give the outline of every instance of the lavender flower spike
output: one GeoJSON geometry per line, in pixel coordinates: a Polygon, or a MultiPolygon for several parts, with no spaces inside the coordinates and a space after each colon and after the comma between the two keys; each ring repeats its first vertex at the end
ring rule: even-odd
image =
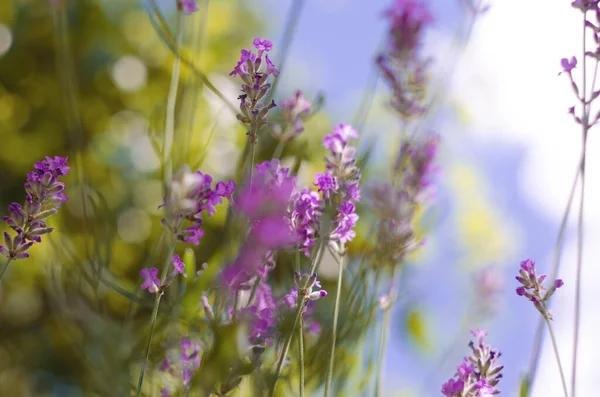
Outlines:
{"type": "Polygon", "coordinates": [[[457,371],[454,376],[442,385],[441,392],[445,397],[490,397],[501,392],[496,387],[502,377],[501,372],[504,366],[496,364],[501,354],[497,349],[493,349],[482,341],[487,334],[486,330],[480,329],[471,331],[472,335],[476,338],[477,342],[470,341],[469,346],[472,351],[471,355],[464,357],[462,362],[457,367],[457,371]]]}
{"type": "Polygon", "coordinates": [[[256,37],[253,42],[253,47],[258,50],[258,54],[246,49],[241,49],[241,56],[236,66],[230,74],[230,76],[239,76],[242,80],[241,91],[244,93],[239,96],[241,113],[237,115],[238,120],[248,125],[248,129],[247,134],[251,143],[256,143],[258,139],[258,133],[261,127],[267,123],[267,115],[270,110],[276,106],[273,100],[270,104],[266,104],[260,101],[268,94],[272,84],[267,82],[269,76],[277,77],[279,72],[266,54],[271,50],[273,46],[271,41],[256,37]]]}
{"type": "Polygon", "coordinates": [[[537,275],[536,273],[535,262],[530,259],[527,259],[521,262],[520,267],[519,276],[516,276],[516,280],[522,285],[516,289],[517,295],[526,297],[528,299],[532,302],[537,310],[546,318],[550,320],[552,319],[552,314],[548,309],[547,311],[546,303],[556,290],[564,285],[564,282],[560,279],[556,279],[549,289],[546,290],[542,284],[546,278],[546,275],[537,275]]]}
{"type": "Polygon", "coordinates": [[[41,242],[41,236],[52,232],[53,228],[47,227],[45,220],[52,215],[56,214],[58,209],[62,203],[68,200],[67,196],[63,193],[66,185],[58,180],[69,173],[70,169],[67,165],[67,157],[48,157],[43,161],[34,164],[34,170],[27,175],[27,182],[23,185],[27,193],[24,207],[17,203],[13,203],[8,206],[9,216],[2,217],[9,227],[17,233],[14,238],[8,233],[4,232],[4,245],[0,244],[0,255],[7,257],[9,261],[28,258],[28,251],[33,244],[41,242]]]}

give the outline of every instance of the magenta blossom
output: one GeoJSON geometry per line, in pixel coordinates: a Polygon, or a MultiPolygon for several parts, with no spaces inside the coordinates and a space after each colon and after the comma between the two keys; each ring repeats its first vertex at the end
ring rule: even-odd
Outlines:
{"type": "Polygon", "coordinates": [[[179,256],[180,255],[175,254],[172,258],[172,263],[174,267],[174,274],[181,274],[185,277],[186,277],[185,272],[185,266],[184,262],[182,262],[179,256]]]}
{"type": "Polygon", "coordinates": [[[141,286],[142,289],[148,289],[148,292],[153,294],[158,293],[161,285],[161,282],[158,277],[158,268],[145,268],[140,271],[140,275],[143,277],[144,281],[141,286]]]}

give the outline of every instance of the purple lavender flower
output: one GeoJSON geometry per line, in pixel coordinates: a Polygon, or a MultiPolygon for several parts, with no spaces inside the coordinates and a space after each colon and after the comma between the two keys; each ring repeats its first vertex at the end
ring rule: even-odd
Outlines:
{"type": "Polygon", "coordinates": [[[393,5],[386,11],[385,16],[390,19],[390,28],[388,36],[386,51],[379,55],[376,61],[384,78],[392,90],[390,105],[403,119],[409,119],[423,115],[426,109],[424,103],[427,82],[426,71],[429,61],[422,59],[419,53],[424,32],[424,28],[432,23],[433,19],[424,1],[420,0],[396,0],[393,5]]]}
{"type": "Polygon", "coordinates": [[[486,330],[480,329],[471,331],[472,335],[477,339],[477,343],[472,342],[468,343],[472,353],[469,357],[465,357],[458,367],[454,378],[450,379],[442,385],[441,393],[448,397],[489,397],[501,393],[496,387],[502,377],[501,372],[504,366],[496,364],[501,354],[497,349],[493,349],[482,341],[487,334],[486,330]]]}
{"type": "Polygon", "coordinates": [[[354,238],[355,233],[352,229],[356,223],[358,215],[354,213],[355,207],[352,201],[360,200],[360,190],[358,186],[360,178],[360,169],[356,167],[355,148],[349,145],[350,138],[358,138],[358,133],[352,126],[342,123],[333,127],[333,133],[324,137],[323,146],[330,152],[326,159],[326,174],[316,174],[316,183],[325,200],[329,200],[330,196],[335,196],[336,215],[333,221],[333,227],[329,237],[329,244],[335,250],[341,253],[345,244],[354,238]]]}
{"type": "Polygon", "coordinates": [[[253,45],[258,51],[258,55],[246,49],[242,49],[240,59],[230,76],[239,76],[243,82],[241,88],[243,94],[239,95],[241,113],[236,117],[243,123],[248,125],[248,129],[247,134],[251,143],[256,143],[258,139],[258,133],[261,127],[267,123],[267,117],[269,110],[276,106],[274,101],[267,105],[261,102],[271,88],[271,84],[267,82],[269,76],[277,77],[279,72],[269,58],[265,53],[272,49],[272,42],[261,38],[254,38],[253,45]],[[260,70],[263,63],[263,55],[265,55],[265,67],[264,71],[260,70]]]}
{"type": "Polygon", "coordinates": [[[451,397],[460,396],[464,389],[464,382],[460,380],[456,380],[452,378],[442,385],[441,391],[443,395],[447,397],[451,397]]]}
{"type": "Polygon", "coordinates": [[[158,268],[145,268],[140,271],[140,274],[144,280],[141,286],[142,289],[148,289],[148,292],[152,294],[158,293],[160,289],[161,283],[160,279],[158,277],[158,268]]]}
{"type": "Polygon", "coordinates": [[[570,75],[572,70],[576,67],[577,63],[577,59],[574,55],[570,60],[566,58],[562,58],[561,61],[561,65],[563,69],[564,70],[558,74],[567,73],[570,75]]]}
{"type": "Polygon", "coordinates": [[[185,278],[186,277],[185,272],[185,265],[181,260],[179,256],[180,255],[175,254],[172,258],[172,263],[174,267],[174,275],[178,274],[182,274],[185,278]]]}
{"type": "Polygon", "coordinates": [[[184,166],[173,178],[169,197],[164,199],[166,208],[170,213],[170,224],[167,218],[162,219],[163,224],[176,236],[177,240],[198,245],[200,238],[205,234],[202,229],[204,212],[209,216],[216,214],[216,205],[221,204],[226,197],[231,203],[236,187],[234,181],[222,182],[217,182],[213,190],[212,186],[213,178],[208,174],[202,173],[201,171],[191,172],[188,166],[184,166]],[[193,224],[182,231],[176,226],[186,220],[193,224]]]}
{"type": "Polygon", "coordinates": [[[328,172],[324,173],[319,173],[315,174],[315,184],[318,188],[318,191],[322,193],[324,199],[328,200],[332,192],[338,191],[338,184],[336,178],[328,172]]]}
{"type": "Polygon", "coordinates": [[[298,248],[308,257],[310,255],[309,248],[315,244],[320,226],[319,219],[322,214],[322,203],[318,193],[305,188],[304,190],[299,193],[294,201],[292,211],[290,215],[290,227],[296,232],[298,248]]]}
{"type": "Polygon", "coordinates": [[[41,236],[52,232],[53,228],[47,227],[45,220],[50,216],[56,214],[59,206],[69,198],[64,194],[65,184],[59,181],[60,177],[67,176],[70,170],[67,164],[67,157],[54,156],[54,158],[48,157],[43,161],[34,164],[34,171],[27,174],[27,182],[23,185],[27,193],[24,207],[17,203],[13,203],[8,206],[9,216],[1,217],[17,234],[13,239],[8,233],[4,233],[4,245],[0,244],[0,254],[5,256],[10,260],[24,259],[29,257],[28,249],[36,242],[41,242],[41,236]]]}
{"type": "Polygon", "coordinates": [[[273,134],[278,141],[282,142],[286,142],[298,137],[304,130],[304,120],[311,114],[311,103],[303,96],[302,92],[298,90],[291,99],[282,101],[280,105],[282,115],[285,121],[285,126],[283,127],[277,124],[273,126],[273,134]]]}
{"type": "Polygon", "coordinates": [[[283,305],[280,311],[284,314],[289,314],[295,312],[299,304],[302,305],[302,310],[305,327],[310,333],[318,333],[320,329],[320,324],[312,320],[315,301],[327,296],[327,292],[321,288],[321,284],[317,279],[316,273],[309,275],[305,273],[295,273],[294,278],[295,284],[287,295],[282,298],[281,302],[283,305]],[[313,290],[316,286],[319,290],[313,290]]]}
{"type": "Polygon", "coordinates": [[[198,11],[198,7],[194,0],[177,0],[177,6],[178,10],[183,12],[184,14],[188,15],[194,12],[198,11]]]}
{"type": "Polygon", "coordinates": [[[516,289],[517,295],[526,297],[528,299],[532,302],[537,310],[546,318],[550,320],[552,319],[552,313],[547,309],[546,304],[549,298],[553,295],[557,288],[563,287],[564,283],[561,279],[556,279],[549,289],[544,293],[545,289],[542,283],[546,280],[546,275],[537,276],[535,266],[535,262],[530,259],[527,259],[521,262],[520,267],[519,276],[516,276],[516,280],[522,285],[516,289]]]}

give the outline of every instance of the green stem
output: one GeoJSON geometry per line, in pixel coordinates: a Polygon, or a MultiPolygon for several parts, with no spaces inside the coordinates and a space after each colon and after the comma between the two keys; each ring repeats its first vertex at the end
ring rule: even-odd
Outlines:
{"type": "Polygon", "coordinates": [[[145,351],[145,356],[139,376],[138,381],[136,396],[140,396],[141,394],[144,377],[149,357],[154,327],[156,322],[161,298],[163,293],[159,292],[156,296],[151,319],[149,336],[145,351]]]}
{"type": "Polygon", "coordinates": [[[304,359],[304,338],[303,334],[304,324],[304,320],[301,316],[300,321],[300,326],[298,331],[299,347],[299,360],[300,374],[299,389],[300,397],[304,397],[305,393],[305,382],[304,359]]]}
{"type": "Polygon", "coordinates": [[[392,283],[388,297],[389,301],[384,313],[383,323],[380,332],[380,341],[378,355],[378,359],[376,371],[376,379],[374,395],[375,397],[379,397],[380,395],[383,384],[383,370],[385,359],[385,352],[387,341],[392,308],[395,300],[395,293],[393,293],[395,286],[395,280],[394,273],[395,269],[393,266],[391,277],[392,283]]]}
{"type": "Polygon", "coordinates": [[[327,378],[325,386],[325,397],[329,396],[332,382],[335,359],[335,348],[337,336],[337,329],[338,323],[339,311],[341,292],[343,273],[343,266],[344,256],[340,256],[338,264],[338,274],[336,296],[334,310],[333,324],[332,331],[332,338],[327,378]]]}
{"type": "Polygon", "coordinates": [[[387,343],[388,331],[391,315],[391,303],[386,309],[384,314],[383,323],[380,331],[380,341],[378,355],[378,359],[376,371],[376,379],[374,395],[375,397],[379,397],[383,383],[383,369],[385,358],[385,348],[387,343]]]}
{"type": "Polygon", "coordinates": [[[549,319],[546,317],[544,317],[548,328],[552,343],[556,359],[559,369],[564,395],[566,397],[570,396],[568,394],[566,382],[561,362],[555,338],[549,319]]]}
{"type": "MultiPolygon", "coordinates": [[[[550,275],[551,283],[556,279],[559,267],[564,241],[564,234],[567,224],[575,193],[580,174],[580,165],[577,169],[568,200],[561,222],[554,251],[554,256],[552,269],[550,275]]],[[[537,327],[534,339],[532,355],[528,371],[530,384],[533,384],[537,369],[541,352],[541,345],[544,326],[544,318],[540,317],[537,327]]]]}
{"type": "Polygon", "coordinates": [[[13,259],[11,258],[10,257],[0,272],[0,286],[2,283],[2,281],[13,259]]]}
{"type": "Polygon", "coordinates": [[[255,159],[256,145],[258,144],[254,143],[250,143],[251,147],[251,151],[250,168],[249,172],[250,178],[250,192],[252,192],[253,175],[255,159]]]}
{"type": "Polygon", "coordinates": [[[576,383],[579,334],[580,314],[581,300],[581,278],[583,245],[583,221],[584,207],[585,185],[585,174],[586,152],[587,134],[589,127],[589,110],[586,105],[587,99],[587,64],[586,45],[587,13],[583,12],[583,81],[582,90],[583,94],[582,103],[582,121],[582,155],[580,167],[581,181],[581,192],[578,222],[577,245],[577,262],[575,296],[574,330],[573,351],[573,361],[571,379],[571,396],[576,397],[576,383]]]}
{"type": "Polygon", "coordinates": [[[304,301],[305,297],[299,295],[298,302],[298,306],[296,311],[294,323],[291,331],[284,345],[284,348],[280,357],[277,363],[274,382],[273,381],[269,395],[271,397],[275,395],[276,386],[279,378],[281,375],[283,364],[288,353],[296,326],[299,321],[301,317],[305,302],[304,301]]]}
{"type": "MultiPolygon", "coordinates": [[[[170,85],[167,101],[167,105],[165,121],[165,135],[163,149],[163,177],[167,196],[170,189],[173,166],[173,146],[175,131],[175,115],[181,63],[179,53],[177,53],[174,60],[170,85]]],[[[178,12],[176,46],[180,49],[183,35],[183,13],[178,12]]]]}
{"type": "Polygon", "coordinates": [[[283,152],[283,150],[285,146],[285,142],[281,141],[277,144],[273,157],[275,159],[279,159],[281,156],[283,152]]]}

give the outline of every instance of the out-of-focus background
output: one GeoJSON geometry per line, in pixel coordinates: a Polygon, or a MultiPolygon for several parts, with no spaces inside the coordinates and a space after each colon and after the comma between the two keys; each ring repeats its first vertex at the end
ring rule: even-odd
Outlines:
{"type": "MultiPolygon", "coordinates": [[[[541,10],[538,4],[516,0],[490,1],[490,10],[476,20],[467,42],[465,31],[471,22],[458,0],[429,1],[436,21],[424,44],[424,51],[432,57],[433,86],[442,96],[428,127],[441,135],[440,172],[427,243],[421,255],[409,266],[393,318],[385,372],[385,396],[439,395],[440,384],[453,374],[455,366],[468,352],[469,328],[486,327],[490,343],[503,353],[504,377],[499,385],[506,395],[515,395],[519,378],[528,368],[538,312],[514,292],[519,261],[531,256],[543,272],[549,269],[558,229],[580,156],[580,132],[566,111],[575,101],[565,76],[559,77],[560,59],[581,53],[580,16],[565,3],[549,2],[541,10]],[[483,270],[501,290],[485,316],[477,316],[477,275],[483,270]]],[[[79,248],[93,243],[84,239],[82,194],[95,196],[102,204],[103,218],[116,220],[105,227],[113,232],[105,255],[115,263],[110,269],[133,291],[137,286],[136,275],[159,232],[157,203],[161,203],[160,164],[153,147],[152,128],[162,123],[173,57],[151,26],[143,1],[88,0],[76,2],[74,16],[59,23],[45,2],[16,0],[0,3],[0,208],[23,198],[22,184],[33,163],[47,155],[81,154],[71,162],[83,165],[91,187],[79,185],[76,172],[69,177],[70,200],[57,235],[65,234],[79,248]],[[73,77],[77,93],[65,103],[60,82],[73,77]],[[71,50],[55,45],[63,40],[60,23],[67,23],[71,50]],[[72,59],[76,70],[65,70],[63,59],[72,59]]],[[[352,121],[374,74],[374,60],[387,28],[383,13],[389,1],[305,0],[276,99],[285,99],[299,88],[311,99],[322,91],[327,99],[320,113],[306,124],[307,146],[291,145],[288,154],[304,151],[307,161],[302,170],[307,174],[321,167],[320,139],[334,123],[352,121]]],[[[77,395],[74,389],[43,390],[43,380],[34,387],[28,380],[30,368],[40,368],[37,379],[44,379],[43,367],[65,367],[46,376],[70,375],[68,339],[57,324],[61,317],[47,314],[54,303],[45,287],[52,264],[43,259],[54,247],[45,244],[36,247],[31,259],[15,265],[0,292],[0,390],[13,390],[11,395],[77,395]],[[65,345],[61,355],[42,355],[44,344],[65,345]]],[[[184,52],[235,105],[239,83],[227,76],[237,61],[240,48],[248,48],[255,35],[273,40],[275,61],[292,0],[217,0],[210,2],[210,13],[203,36],[193,27],[200,25],[201,14],[188,17],[184,52]]],[[[185,158],[218,178],[231,175],[245,138],[244,130],[220,99],[199,84],[188,68],[183,71],[179,128],[189,129],[189,140],[177,142],[185,158]]],[[[582,325],[578,383],[580,395],[594,395],[599,310],[593,296],[600,277],[596,263],[600,230],[598,139],[591,133],[588,146],[582,325]]],[[[554,324],[565,369],[571,366],[576,243],[574,206],[568,228],[560,275],[566,283],[553,299],[554,324]]],[[[385,105],[387,88],[379,83],[361,136],[376,139],[375,156],[385,162],[398,135],[397,123],[385,105]]],[[[534,396],[556,396],[558,373],[549,344],[545,341],[534,396]]],[[[109,299],[107,312],[118,318],[129,311],[125,300],[116,296],[109,299]]],[[[210,258],[219,248],[209,232],[197,256],[210,258]]],[[[173,24],[174,4],[165,0],[159,3],[173,24]]],[[[225,218],[209,218],[217,230],[225,218]]]]}

